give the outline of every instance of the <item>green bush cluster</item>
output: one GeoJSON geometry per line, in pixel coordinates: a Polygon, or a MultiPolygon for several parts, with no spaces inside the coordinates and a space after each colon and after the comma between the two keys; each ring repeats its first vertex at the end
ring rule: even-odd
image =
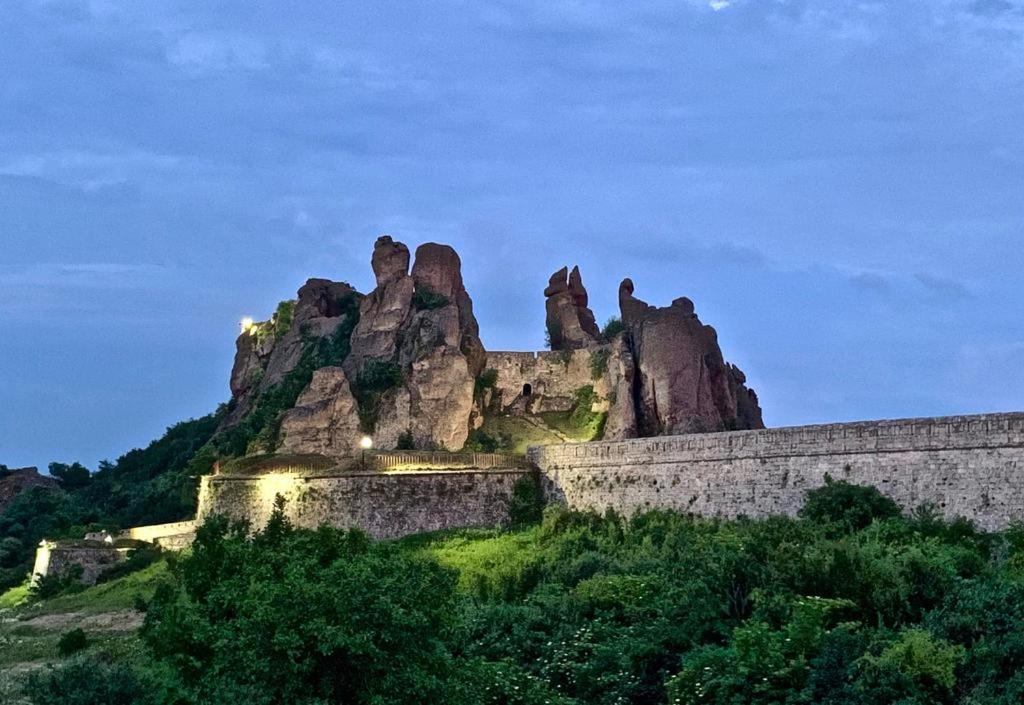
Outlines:
{"type": "MultiPolygon", "coordinates": [[[[113,463],[101,462],[98,470],[83,481],[62,484],[59,488],[36,487],[20,494],[0,514],[0,590],[22,583],[30,571],[36,548],[41,539],[82,538],[86,532],[106,529],[114,532],[123,527],[178,521],[195,514],[197,476],[208,473],[215,457],[208,445],[221,418],[219,413],[173,425],[163,436],[145,448],[130,451],[113,463]]],[[[71,469],[78,464],[62,465],[71,469]]]]}
{"type": "Polygon", "coordinates": [[[449,298],[435,291],[424,285],[417,285],[412,297],[412,305],[417,311],[432,310],[438,309],[450,304],[449,298]]]}
{"type": "Polygon", "coordinates": [[[480,396],[486,389],[494,388],[498,380],[499,372],[495,369],[489,368],[482,371],[480,375],[475,380],[474,389],[475,395],[480,396]]]}
{"type": "Polygon", "coordinates": [[[613,339],[625,330],[625,326],[619,317],[610,317],[602,329],[602,335],[604,339],[610,341],[613,339]]]}
{"type": "MultiPolygon", "coordinates": [[[[721,521],[654,511],[628,519],[549,508],[540,522],[511,533],[473,533],[375,543],[357,532],[294,529],[279,506],[265,530],[253,535],[216,518],[201,528],[194,550],[174,567],[174,579],[148,603],[143,636],[153,655],[152,672],[111,675],[117,687],[160,677],[166,703],[477,703],[796,705],[1011,705],[1024,699],[1024,582],[1021,528],[998,534],[983,534],[965,522],[944,522],[929,510],[902,517],[874,490],[833,482],[810,493],[803,518],[721,521]]],[[[513,492],[520,524],[537,520],[539,488],[521,481],[513,492]]]]}
{"type": "Polygon", "coordinates": [[[607,365],[612,351],[607,346],[593,350],[590,354],[589,361],[589,366],[591,374],[591,378],[595,381],[601,379],[607,369],[607,365]]]}
{"type": "Polygon", "coordinates": [[[361,427],[364,432],[372,433],[375,429],[380,409],[381,398],[386,392],[402,385],[404,381],[404,375],[401,367],[396,361],[381,358],[367,360],[358,375],[352,390],[357,402],[361,427]]]}

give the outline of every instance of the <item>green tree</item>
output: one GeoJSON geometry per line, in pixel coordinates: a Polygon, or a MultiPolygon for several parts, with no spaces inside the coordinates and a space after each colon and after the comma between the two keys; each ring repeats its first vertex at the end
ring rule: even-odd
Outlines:
{"type": "Polygon", "coordinates": [[[295,530],[284,516],[281,502],[266,527],[250,538],[242,527],[214,518],[200,528],[192,553],[175,567],[176,585],[161,588],[149,604],[142,634],[158,659],[170,667],[183,691],[196,702],[253,704],[342,702],[381,705],[445,701],[448,689],[458,689],[449,645],[456,619],[455,574],[432,561],[401,552],[393,545],[372,542],[358,531],[342,531],[326,527],[313,531],[295,530]]]}

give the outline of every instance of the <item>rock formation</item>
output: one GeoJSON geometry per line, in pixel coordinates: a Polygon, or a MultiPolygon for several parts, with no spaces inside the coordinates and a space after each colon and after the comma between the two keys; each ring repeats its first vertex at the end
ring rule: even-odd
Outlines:
{"type": "Polygon", "coordinates": [[[312,278],[299,291],[296,303],[284,302],[270,321],[254,325],[240,336],[231,382],[232,402],[221,430],[230,429],[257,409],[259,448],[341,457],[357,452],[362,435],[371,435],[375,448],[393,449],[401,442],[417,448],[461,449],[472,431],[493,415],[527,415],[541,425],[539,414],[576,412],[582,398],[590,405],[583,415],[605,413],[603,438],[616,439],[665,434],[763,427],[756,395],[746,388],[743,372],[724,361],[714,329],[699,322],[689,299],[677,299],[669,308],[655,308],[634,297],[632,281],[624,281],[619,291],[624,334],[606,342],[598,329],[578,267],[556,271],[545,290],[547,322],[553,352],[537,356],[521,353],[486,353],[462,274],[460,257],[449,245],[423,243],[411,258],[409,247],[384,235],[375,242],[371,262],[377,286],[365,297],[344,283],[312,278]],[[291,389],[292,408],[280,409],[281,389],[291,389]],[[260,400],[268,397],[277,401],[269,407],[260,400]]]}
{"type": "Polygon", "coordinates": [[[593,313],[588,307],[588,295],[577,266],[570,272],[564,267],[552,275],[544,292],[546,299],[546,321],[551,350],[571,350],[589,347],[604,342],[593,313]]]}
{"type": "Polygon", "coordinates": [[[667,308],[655,308],[633,296],[634,288],[632,281],[626,278],[620,286],[619,299],[621,313],[636,368],[636,380],[634,386],[638,433],[642,436],[759,428],[763,425],[756,395],[745,387],[745,377],[740,370],[724,361],[714,328],[702,324],[695,313],[693,302],[686,298],[677,299],[667,308]]]}
{"type": "Polygon", "coordinates": [[[317,375],[282,424],[283,446],[293,451],[337,454],[357,442],[362,432],[372,435],[375,447],[392,448],[408,433],[416,447],[460,449],[468,436],[473,410],[474,383],[483,368],[485,356],[471,302],[463,284],[460,259],[451,247],[430,243],[419,246],[410,275],[408,247],[385,235],[376,241],[372,261],[377,287],[361,300],[359,321],[351,334],[349,354],[340,367],[317,375]]]}
{"type": "Polygon", "coordinates": [[[35,487],[57,488],[59,484],[55,479],[40,474],[37,468],[33,467],[7,469],[0,465],[0,513],[20,494],[35,487]]]}
{"type": "Polygon", "coordinates": [[[243,331],[236,342],[236,354],[231,376],[232,403],[222,424],[222,428],[233,426],[253,410],[253,402],[264,392],[281,383],[296,366],[312,340],[330,338],[346,320],[360,296],[349,284],[321,279],[310,279],[299,290],[293,307],[286,301],[270,321],[254,325],[248,330],[243,331]],[[290,321],[278,317],[288,317],[290,308],[290,321]]]}
{"type": "Polygon", "coordinates": [[[329,456],[348,456],[356,452],[362,437],[357,402],[351,391],[347,377],[342,367],[326,367],[315,371],[311,382],[298,399],[294,408],[285,413],[281,426],[281,446],[284,451],[303,453],[316,453],[329,456]]]}

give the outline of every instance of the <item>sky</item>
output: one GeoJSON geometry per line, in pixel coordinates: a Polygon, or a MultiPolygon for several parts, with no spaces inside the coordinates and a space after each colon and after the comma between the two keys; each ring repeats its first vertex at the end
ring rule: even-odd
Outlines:
{"type": "Polygon", "coordinates": [[[487,348],[537,350],[543,347],[545,283],[561,266],[579,264],[599,321],[617,313],[617,284],[631,276],[637,296],[659,306],[689,295],[703,321],[716,327],[725,356],[745,370],[770,426],[1024,409],[1024,0],[690,0],[618,2],[575,0],[251,3],[178,0],[3,0],[0,27],[0,463],[15,466],[80,461],[91,467],[151,441],[176,421],[205,414],[229,397],[228,379],[240,317],[266,318],[310,276],[348,281],[364,292],[372,289],[371,245],[382,232],[410,244],[445,242],[458,249],[487,348]]]}

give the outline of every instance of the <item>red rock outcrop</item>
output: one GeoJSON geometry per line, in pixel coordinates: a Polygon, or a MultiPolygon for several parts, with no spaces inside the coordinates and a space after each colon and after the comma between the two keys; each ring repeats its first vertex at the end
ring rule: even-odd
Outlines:
{"type": "Polygon", "coordinates": [[[592,311],[588,307],[589,299],[587,291],[583,284],[578,265],[570,273],[567,267],[563,267],[552,275],[544,292],[546,299],[546,322],[551,350],[571,350],[589,347],[604,342],[592,311]]]}
{"type": "Polygon", "coordinates": [[[34,487],[43,487],[56,489],[59,485],[57,480],[39,473],[38,469],[34,467],[28,467],[14,469],[0,470],[0,513],[20,494],[34,487]]]}
{"type": "Polygon", "coordinates": [[[655,308],[633,296],[633,282],[627,278],[620,286],[619,299],[622,319],[636,367],[636,379],[634,389],[638,432],[640,436],[764,428],[756,395],[745,386],[745,377],[739,369],[724,360],[714,328],[701,323],[694,310],[693,302],[686,298],[677,299],[667,308],[655,308]]]}
{"type": "Polygon", "coordinates": [[[280,383],[296,367],[310,339],[329,338],[345,320],[348,309],[345,300],[358,300],[360,294],[348,284],[321,279],[310,279],[297,291],[297,299],[290,311],[290,321],[277,321],[276,316],[286,314],[282,309],[270,321],[256,324],[241,333],[236,342],[236,353],[230,381],[232,399],[228,413],[222,423],[222,429],[236,424],[252,410],[254,402],[262,393],[280,383]]]}

